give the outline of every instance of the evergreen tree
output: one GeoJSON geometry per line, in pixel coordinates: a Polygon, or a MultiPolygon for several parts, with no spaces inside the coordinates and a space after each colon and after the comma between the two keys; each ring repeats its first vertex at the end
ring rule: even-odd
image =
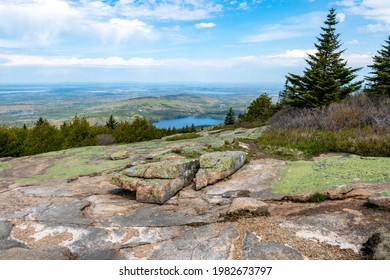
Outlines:
{"type": "Polygon", "coordinates": [[[229,110],[230,111],[228,111],[224,121],[225,125],[233,125],[235,122],[235,114],[231,106],[229,110]]]}
{"type": "Polygon", "coordinates": [[[339,39],[340,34],[336,33],[336,27],[337,22],[335,9],[331,8],[327,16],[327,20],[324,23],[326,27],[321,27],[323,32],[317,37],[318,43],[314,44],[317,50],[315,54],[308,54],[306,61],[309,65],[304,71],[303,76],[289,73],[286,77],[286,82],[285,95],[283,103],[296,107],[318,107],[331,104],[329,103],[340,101],[361,88],[362,81],[353,82],[358,75],[354,74],[362,68],[353,69],[347,66],[347,63],[341,56],[345,50],[337,51],[341,46],[339,39]]]}
{"type": "Polygon", "coordinates": [[[85,117],[79,118],[77,113],[74,118],[72,123],[68,124],[64,123],[61,127],[61,132],[65,139],[62,148],[68,148],[84,146],[92,145],[94,142],[94,137],[91,133],[91,128],[89,123],[85,117]]]}
{"type": "Polygon", "coordinates": [[[368,92],[372,94],[379,95],[385,95],[390,97],[390,35],[386,41],[386,45],[382,45],[383,49],[379,51],[377,56],[376,54],[373,58],[374,63],[368,66],[373,70],[369,73],[373,75],[370,77],[365,77],[369,83],[368,86],[368,92]]]}
{"type": "Polygon", "coordinates": [[[29,155],[37,154],[47,152],[59,150],[62,146],[63,138],[59,130],[55,126],[50,124],[46,119],[39,118],[35,125],[28,133],[24,142],[24,154],[29,155]]]}
{"type": "Polygon", "coordinates": [[[268,119],[273,113],[272,99],[266,94],[264,93],[254,100],[251,103],[248,108],[247,112],[244,117],[245,120],[248,121],[260,120],[264,121],[268,119]]]}
{"type": "Polygon", "coordinates": [[[106,127],[112,130],[114,130],[118,123],[113,116],[114,115],[110,115],[110,117],[108,121],[106,123],[106,127]]]}

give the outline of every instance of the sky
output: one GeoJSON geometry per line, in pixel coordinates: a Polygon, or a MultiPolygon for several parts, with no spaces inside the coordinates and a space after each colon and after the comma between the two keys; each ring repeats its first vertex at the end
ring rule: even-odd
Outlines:
{"type": "Polygon", "coordinates": [[[107,0],[0,0],[0,83],[33,83],[94,82],[109,83],[124,82],[183,83],[194,82],[211,83],[215,82],[230,83],[277,83],[283,85],[287,73],[301,74],[306,64],[307,54],[316,51],[314,46],[330,8],[336,8],[338,22],[336,27],[344,51],[343,57],[350,67],[364,67],[359,73],[361,79],[370,71],[366,66],[372,63],[372,56],[376,54],[390,34],[390,0],[335,0],[331,1],[309,0],[107,0]]]}

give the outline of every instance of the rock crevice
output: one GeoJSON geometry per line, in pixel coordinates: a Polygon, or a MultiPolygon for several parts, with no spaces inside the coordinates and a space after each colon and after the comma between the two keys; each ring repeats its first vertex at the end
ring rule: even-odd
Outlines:
{"type": "Polygon", "coordinates": [[[226,152],[217,152],[204,154],[198,159],[169,160],[144,164],[137,165],[127,169],[111,177],[110,182],[111,183],[125,189],[136,192],[136,198],[137,202],[162,204],[172,197],[183,188],[195,181],[195,190],[199,190],[202,188],[220,181],[234,173],[244,165],[246,158],[246,153],[239,151],[230,151],[226,152]]]}

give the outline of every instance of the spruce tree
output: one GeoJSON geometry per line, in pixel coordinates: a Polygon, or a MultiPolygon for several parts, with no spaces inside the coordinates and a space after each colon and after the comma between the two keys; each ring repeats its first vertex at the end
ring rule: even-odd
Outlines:
{"type": "Polygon", "coordinates": [[[106,127],[112,130],[114,130],[118,123],[115,119],[113,115],[110,115],[110,117],[108,121],[106,123],[106,127]]]}
{"type": "Polygon", "coordinates": [[[377,55],[373,56],[373,64],[368,66],[373,70],[369,73],[373,76],[366,78],[369,83],[367,89],[369,93],[376,95],[384,95],[390,97],[390,35],[386,41],[386,45],[382,45],[383,49],[379,50],[377,55]]]}
{"type": "Polygon", "coordinates": [[[244,117],[246,121],[252,121],[257,120],[266,121],[273,113],[272,99],[265,93],[264,93],[254,100],[251,103],[248,107],[247,113],[246,113],[245,117],[244,117]]]}
{"type": "Polygon", "coordinates": [[[309,54],[306,60],[308,67],[304,69],[303,76],[289,73],[286,77],[285,96],[283,102],[294,107],[317,107],[329,105],[330,103],[340,101],[361,88],[362,81],[353,82],[358,75],[354,74],[362,68],[353,69],[347,66],[347,62],[340,57],[346,50],[338,50],[342,45],[339,40],[340,34],[336,33],[336,27],[337,22],[335,9],[331,8],[327,16],[327,20],[324,22],[325,26],[321,28],[323,32],[317,38],[318,42],[315,45],[317,51],[313,54],[309,54]]]}
{"type": "Polygon", "coordinates": [[[229,110],[230,111],[228,111],[224,121],[225,125],[233,125],[235,122],[235,115],[233,110],[231,106],[229,110]]]}

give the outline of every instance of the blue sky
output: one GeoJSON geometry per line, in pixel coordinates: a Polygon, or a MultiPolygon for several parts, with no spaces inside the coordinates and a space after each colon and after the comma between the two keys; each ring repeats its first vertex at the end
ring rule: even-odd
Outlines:
{"type": "Polygon", "coordinates": [[[390,0],[338,0],[331,1],[307,0],[100,0],[0,0],[0,83],[97,82],[191,82],[284,83],[285,75],[289,72],[300,74],[305,66],[304,57],[314,51],[314,44],[330,8],[334,7],[338,15],[337,31],[341,34],[340,40],[347,51],[343,55],[351,67],[366,67],[359,73],[363,77],[370,70],[365,66],[370,64],[374,55],[390,34],[390,0]]]}

